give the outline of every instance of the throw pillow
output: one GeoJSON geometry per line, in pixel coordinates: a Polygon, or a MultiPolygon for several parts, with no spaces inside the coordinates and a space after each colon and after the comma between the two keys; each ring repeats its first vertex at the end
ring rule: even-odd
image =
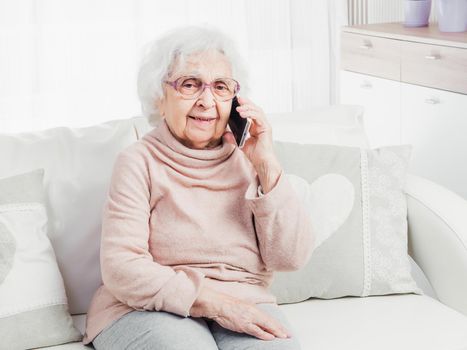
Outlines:
{"type": "Polygon", "coordinates": [[[67,299],[62,278],[55,259],[55,254],[46,232],[47,222],[47,214],[44,202],[43,180],[44,170],[41,169],[7,178],[0,179],[0,342],[9,349],[25,349],[56,345],[81,340],[81,334],[73,326],[72,319],[68,311],[67,299]]]}
{"type": "Polygon", "coordinates": [[[295,272],[276,272],[274,280],[270,288],[277,298],[278,303],[289,303],[302,301],[312,297],[327,299],[349,296],[362,296],[407,293],[423,294],[412,278],[407,249],[407,208],[405,196],[403,191],[411,149],[409,145],[385,147],[373,150],[361,148],[330,145],[299,144],[280,142],[275,142],[275,148],[284,170],[309,212],[316,240],[314,251],[306,266],[295,272]]]}

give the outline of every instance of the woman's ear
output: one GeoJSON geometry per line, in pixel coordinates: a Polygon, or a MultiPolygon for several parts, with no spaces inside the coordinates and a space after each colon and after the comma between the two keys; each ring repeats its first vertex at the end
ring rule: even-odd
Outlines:
{"type": "Polygon", "coordinates": [[[158,110],[160,115],[163,117],[165,116],[165,101],[164,97],[160,97],[156,99],[155,103],[156,107],[158,110]]]}

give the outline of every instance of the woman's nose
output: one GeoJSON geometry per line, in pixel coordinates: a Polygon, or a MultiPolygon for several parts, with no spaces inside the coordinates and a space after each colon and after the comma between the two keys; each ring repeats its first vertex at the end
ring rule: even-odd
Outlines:
{"type": "Polygon", "coordinates": [[[205,108],[210,108],[214,106],[215,106],[215,98],[209,86],[204,86],[204,88],[201,94],[198,98],[197,105],[201,105],[205,108]]]}

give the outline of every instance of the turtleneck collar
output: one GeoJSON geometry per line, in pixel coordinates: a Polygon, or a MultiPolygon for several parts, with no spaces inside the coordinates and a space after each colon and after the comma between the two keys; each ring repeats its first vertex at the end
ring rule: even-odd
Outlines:
{"type": "Polygon", "coordinates": [[[220,145],[211,149],[193,149],[186,146],[174,137],[164,118],[156,128],[151,131],[142,138],[144,138],[156,146],[155,142],[160,143],[175,153],[178,161],[187,165],[186,163],[194,162],[204,166],[217,164],[222,162],[233,154],[237,146],[221,141],[220,145]]]}

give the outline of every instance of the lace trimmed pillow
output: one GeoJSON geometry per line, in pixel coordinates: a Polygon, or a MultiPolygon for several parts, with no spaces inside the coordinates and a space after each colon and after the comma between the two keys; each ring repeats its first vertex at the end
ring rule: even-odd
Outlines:
{"type": "Polygon", "coordinates": [[[44,172],[42,169],[0,180],[0,340],[9,349],[25,349],[56,345],[81,340],[81,334],[74,328],[68,307],[63,281],[55,259],[54,251],[47,235],[47,217],[42,184],[44,172]]]}
{"type": "Polygon", "coordinates": [[[272,293],[276,295],[278,303],[289,303],[302,301],[312,297],[327,299],[337,298],[345,296],[361,296],[410,293],[424,294],[411,276],[411,267],[407,250],[407,206],[405,196],[403,191],[411,149],[409,145],[385,147],[374,150],[342,146],[301,144],[275,142],[276,151],[287,176],[309,212],[316,239],[316,244],[312,255],[306,266],[295,272],[276,272],[274,280],[270,288],[272,293]]]}

